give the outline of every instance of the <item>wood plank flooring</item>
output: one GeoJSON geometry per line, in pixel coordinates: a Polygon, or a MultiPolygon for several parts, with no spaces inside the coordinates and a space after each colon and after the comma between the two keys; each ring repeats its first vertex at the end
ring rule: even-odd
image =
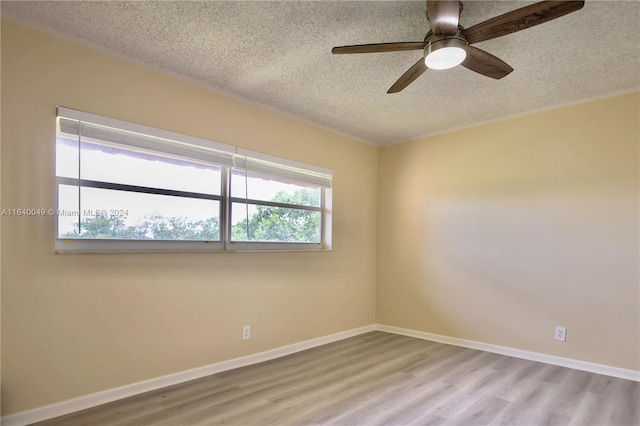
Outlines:
{"type": "Polygon", "coordinates": [[[39,425],[333,425],[553,425],[640,426],[640,383],[469,349],[380,332],[373,332],[270,361],[217,374],[204,378],[143,394],[44,422],[39,425]]]}

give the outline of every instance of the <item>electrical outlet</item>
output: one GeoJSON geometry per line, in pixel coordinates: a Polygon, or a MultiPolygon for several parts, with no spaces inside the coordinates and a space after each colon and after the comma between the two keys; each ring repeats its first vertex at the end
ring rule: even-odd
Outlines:
{"type": "Polygon", "coordinates": [[[251,335],[250,326],[243,326],[242,331],[242,339],[245,340],[249,340],[251,335]]]}
{"type": "Polygon", "coordinates": [[[565,327],[557,326],[555,330],[555,339],[559,341],[565,342],[566,340],[566,329],[565,327]]]}

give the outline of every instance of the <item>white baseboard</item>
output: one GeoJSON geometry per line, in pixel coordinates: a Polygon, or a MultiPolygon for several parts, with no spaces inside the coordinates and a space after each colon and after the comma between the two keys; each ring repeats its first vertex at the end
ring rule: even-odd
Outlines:
{"type": "Polygon", "coordinates": [[[91,394],[42,407],[9,415],[1,418],[0,423],[5,426],[20,426],[42,421],[90,408],[131,396],[173,385],[204,377],[221,372],[270,360],[326,344],[373,331],[376,329],[375,325],[370,325],[309,340],[242,357],[220,362],[132,384],[91,394]]]}
{"type": "Polygon", "coordinates": [[[635,381],[640,382],[640,371],[619,368],[606,365],[572,359],[496,345],[434,334],[408,329],[380,324],[376,324],[376,330],[396,334],[463,347],[485,351],[559,366],[635,381]]]}
{"type": "Polygon", "coordinates": [[[259,353],[208,365],[120,387],[99,392],[54,404],[2,417],[0,423],[5,426],[20,426],[50,419],[146,392],[204,377],[221,372],[266,361],[376,330],[401,335],[500,354],[605,375],[640,382],[640,371],[631,370],[533,352],[496,345],[423,332],[414,330],[380,324],[376,324],[345,331],[289,345],[259,353]]]}

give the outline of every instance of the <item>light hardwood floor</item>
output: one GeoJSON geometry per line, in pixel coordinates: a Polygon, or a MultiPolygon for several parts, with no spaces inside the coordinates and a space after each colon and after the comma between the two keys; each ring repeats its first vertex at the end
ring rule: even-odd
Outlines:
{"type": "Polygon", "coordinates": [[[640,425],[640,383],[469,349],[380,332],[372,332],[274,360],[229,371],[133,397],[44,422],[39,425],[275,425],[410,425],[583,425],[605,426],[640,425]]]}

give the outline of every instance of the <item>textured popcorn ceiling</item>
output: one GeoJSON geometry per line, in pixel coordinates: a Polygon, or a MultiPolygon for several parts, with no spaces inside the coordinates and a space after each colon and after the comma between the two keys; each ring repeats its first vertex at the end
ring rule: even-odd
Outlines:
{"type": "MultiPolygon", "coordinates": [[[[341,45],[399,41],[421,41],[429,28],[425,18],[425,2],[314,1],[106,2],[1,2],[2,16],[199,83],[217,91],[254,102],[370,143],[380,145],[388,144],[533,111],[634,90],[640,88],[640,1],[588,1],[582,10],[539,26],[475,45],[508,62],[516,71],[501,80],[493,80],[460,67],[445,71],[430,70],[401,93],[390,95],[385,92],[421,55],[421,51],[348,55],[331,55],[331,47],[341,45]]],[[[521,1],[465,1],[460,23],[465,27],[531,3],[521,1]]]]}

